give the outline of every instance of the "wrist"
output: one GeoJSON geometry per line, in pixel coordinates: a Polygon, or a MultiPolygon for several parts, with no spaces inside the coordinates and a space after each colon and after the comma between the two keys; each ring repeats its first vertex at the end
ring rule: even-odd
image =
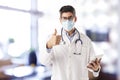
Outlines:
{"type": "Polygon", "coordinates": [[[93,76],[96,77],[100,76],[99,75],[99,72],[93,72],[93,76]]]}
{"type": "Polygon", "coordinates": [[[98,77],[99,75],[99,73],[101,68],[100,66],[97,70],[93,71],[93,75],[94,77],[98,77]]]}
{"type": "Polygon", "coordinates": [[[99,67],[96,71],[95,69],[94,72],[98,72],[99,71],[99,67]]]}
{"type": "Polygon", "coordinates": [[[52,48],[51,44],[50,46],[48,42],[47,41],[46,47],[47,49],[51,49],[52,48]]]}

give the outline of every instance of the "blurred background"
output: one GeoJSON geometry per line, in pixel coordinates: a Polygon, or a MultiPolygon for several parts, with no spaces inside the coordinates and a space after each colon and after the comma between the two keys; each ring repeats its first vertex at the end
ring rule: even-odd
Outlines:
{"type": "Polygon", "coordinates": [[[61,26],[59,22],[59,10],[61,6],[66,5],[71,5],[75,7],[77,15],[77,21],[75,25],[80,31],[88,36],[92,40],[97,54],[104,54],[101,63],[102,68],[98,80],[120,80],[120,68],[119,70],[120,64],[119,54],[120,50],[120,36],[120,0],[50,0],[52,1],[44,0],[0,0],[0,80],[50,80],[51,75],[51,71],[47,68],[44,66],[40,64],[39,57],[42,50],[47,37],[54,32],[54,29],[57,28],[59,33],[59,28],[61,28],[61,26]]]}

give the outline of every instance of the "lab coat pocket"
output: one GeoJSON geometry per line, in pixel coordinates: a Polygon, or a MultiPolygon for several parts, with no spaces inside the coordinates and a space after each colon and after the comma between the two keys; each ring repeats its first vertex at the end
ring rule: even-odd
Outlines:
{"type": "Polygon", "coordinates": [[[82,62],[80,61],[85,61],[86,58],[87,48],[86,46],[81,46],[80,48],[80,46],[76,49],[78,50],[75,50],[74,54],[73,52],[74,57],[77,57],[75,58],[76,60],[82,62]]]}

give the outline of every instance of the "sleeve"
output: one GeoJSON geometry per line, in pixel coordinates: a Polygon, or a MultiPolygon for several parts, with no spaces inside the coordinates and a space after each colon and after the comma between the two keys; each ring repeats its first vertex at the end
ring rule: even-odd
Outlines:
{"type": "Polygon", "coordinates": [[[48,52],[45,50],[40,53],[40,63],[43,65],[47,66],[51,66],[54,58],[53,55],[53,51],[52,48],[50,52],[48,52]]]}
{"type": "Polygon", "coordinates": [[[40,50],[39,56],[40,64],[47,66],[51,66],[54,58],[54,54],[53,56],[54,52],[53,54],[53,49],[48,49],[46,48],[46,44],[47,40],[45,40],[42,45],[41,49],[40,50]]]}
{"type": "Polygon", "coordinates": [[[100,70],[96,72],[92,71],[94,72],[92,72],[94,77],[98,77],[99,76],[99,72],[100,72],[101,68],[98,69],[100,70]]]}

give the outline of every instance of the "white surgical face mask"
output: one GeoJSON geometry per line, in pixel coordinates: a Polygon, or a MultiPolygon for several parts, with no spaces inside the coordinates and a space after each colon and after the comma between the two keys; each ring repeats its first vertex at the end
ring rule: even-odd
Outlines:
{"type": "Polygon", "coordinates": [[[66,29],[64,30],[69,31],[73,29],[74,27],[74,22],[71,20],[64,20],[66,21],[62,21],[62,25],[63,29],[66,29]]]}

